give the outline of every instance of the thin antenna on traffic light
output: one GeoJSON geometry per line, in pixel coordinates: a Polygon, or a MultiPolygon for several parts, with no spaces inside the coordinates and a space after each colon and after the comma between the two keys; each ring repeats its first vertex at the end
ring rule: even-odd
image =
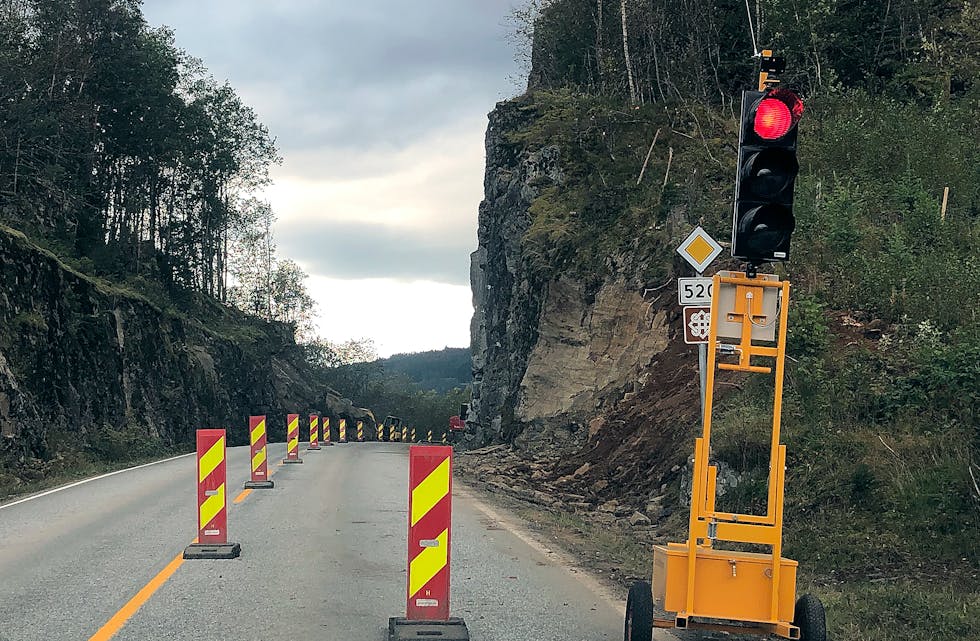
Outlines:
{"type": "Polygon", "coordinates": [[[756,37],[753,24],[751,10],[749,0],[745,0],[747,15],[748,23],[752,45],[753,53],[753,57],[757,57],[759,54],[759,50],[757,44],[756,37]]]}

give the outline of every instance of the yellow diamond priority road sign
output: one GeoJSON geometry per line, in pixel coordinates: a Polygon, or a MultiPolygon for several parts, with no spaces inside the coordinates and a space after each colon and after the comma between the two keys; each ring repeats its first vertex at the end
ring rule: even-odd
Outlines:
{"type": "Polygon", "coordinates": [[[722,251],[722,247],[701,227],[697,226],[692,232],[681,244],[677,249],[678,253],[694,267],[698,274],[702,274],[707,267],[722,251]]]}

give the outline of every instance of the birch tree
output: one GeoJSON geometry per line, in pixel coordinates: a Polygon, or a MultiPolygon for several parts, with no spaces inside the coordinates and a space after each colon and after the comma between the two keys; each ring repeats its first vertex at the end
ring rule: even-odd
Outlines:
{"type": "Polygon", "coordinates": [[[633,71],[632,62],[630,58],[627,7],[627,0],[621,0],[621,14],[622,36],[624,60],[628,83],[630,100],[631,104],[635,105],[639,103],[640,99],[633,71]]]}

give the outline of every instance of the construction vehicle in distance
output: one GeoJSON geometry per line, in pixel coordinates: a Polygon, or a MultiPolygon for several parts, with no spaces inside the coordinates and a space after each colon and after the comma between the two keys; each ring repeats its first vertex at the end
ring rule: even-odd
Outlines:
{"type": "Polygon", "coordinates": [[[380,436],[380,440],[386,442],[393,442],[401,440],[401,432],[402,418],[390,415],[384,420],[380,436]]]}
{"type": "Polygon", "coordinates": [[[466,432],[466,420],[469,410],[469,404],[460,404],[460,413],[449,418],[449,430],[448,439],[450,443],[455,443],[458,439],[459,436],[466,432]]]}

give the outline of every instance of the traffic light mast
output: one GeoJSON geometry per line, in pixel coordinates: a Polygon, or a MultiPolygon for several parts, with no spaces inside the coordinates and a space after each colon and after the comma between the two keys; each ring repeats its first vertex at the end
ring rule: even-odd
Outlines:
{"type": "Polygon", "coordinates": [[[761,53],[759,78],[758,85],[758,91],[763,92],[767,90],[772,85],[778,84],[780,81],[775,78],[770,78],[770,74],[782,74],[785,70],[785,59],[781,57],[774,57],[772,50],[763,50],[761,53]]]}

